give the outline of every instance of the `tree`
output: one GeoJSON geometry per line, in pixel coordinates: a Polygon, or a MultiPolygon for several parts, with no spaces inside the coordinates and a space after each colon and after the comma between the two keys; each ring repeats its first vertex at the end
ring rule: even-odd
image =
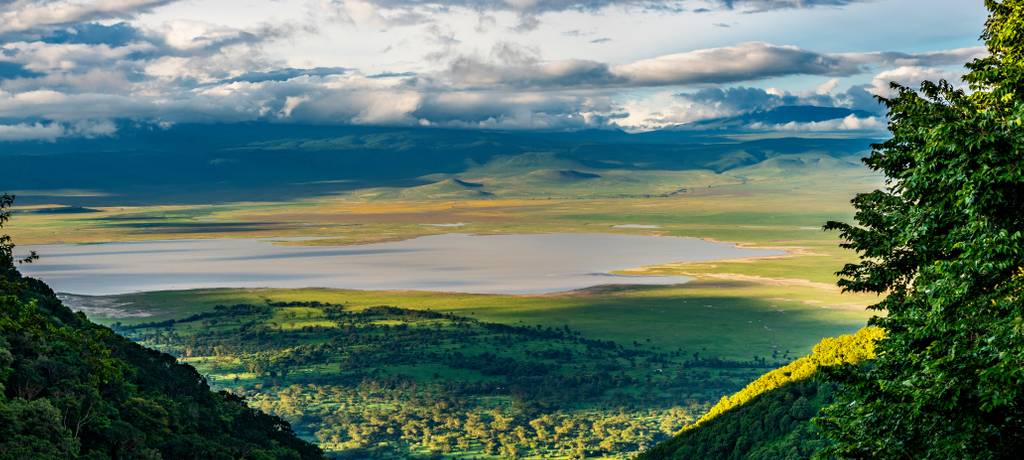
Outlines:
{"type": "MultiPolygon", "coordinates": [[[[13,270],[15,261],[13,253],[14,245],[10,236],[5,234],[0,234],[0,275],[3,275],[5,271],[13,270]]],[[[0,229],[10,220],[10,207],[13,205],[15,197],[5,193],[0,196],[0,229]]],[[[25,258],[17,262],[28,263],[38,258],[37,254],[33,251],[25,258]]]]}
{"type": "Polygon", "coordinates": [[[830,221],[825,229],[840,230],[844,247],[858,251],[861,259],[839,271],[844,290],[886,295],[874,308],[888,314],[871,319],[887,333],[877,346],[878,357],[869,366],[850,366],[832,376],[845,385],[837,400],[817,422],[834,442],[828,453],[833,456],[867,458],[1009,458],[1024,447],[1024,201],[1024,0],[985,0],[990,13],[983,35],[990,55],[967,64],[969,91],[958,90],[945,81],[923,83],[918,91],[894,84],[895,97],[881,99],[888,109],[892,139],[875,146],[865,164],[887,175],[886,188],[855,197],[857,226],[830,221]]]}

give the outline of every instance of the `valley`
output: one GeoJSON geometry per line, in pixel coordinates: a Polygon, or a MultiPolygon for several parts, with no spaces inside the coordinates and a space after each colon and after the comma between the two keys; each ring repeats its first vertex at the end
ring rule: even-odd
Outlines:
{"type": "Polygon", "coordinates": [[[434,0],[0,0],[0,460],[604,460],[1015,459],[1024,445],[1024,0],[513,0],[494,1],[434,0]]]}
{"type": "Polygon", "coordinates": [[[762,374],[807,353],[821,338],[854,332],[872,315],[863,309],[878,298],[839,292],[834,271],[852,256],[837,247],[836,235],[820,230],[826,220],[851,220],[850,196],[878,186],[880,179],[857,164],[853,153],[837,155],[810,149],[796,141],[787,153],[735,156],[735,163],[695,168],[662,156],[662,166],[595,164],[570,154],[520,154],[495,157],[454,172],[426,174],[403,186],[366,187],[286,200],[172,205],[156,203],[113,206],[68,198],[22,206],[11,231],[25,250],[38,249],[44,260],[26,270],[55,284],[66,304],[139,343],[172,354],[197,369],[216,387],[246,397],[252,406],[288,420],[301,436],[340,458],[630,458],[695,421],[723,396],[733,393],[762,374]]]}

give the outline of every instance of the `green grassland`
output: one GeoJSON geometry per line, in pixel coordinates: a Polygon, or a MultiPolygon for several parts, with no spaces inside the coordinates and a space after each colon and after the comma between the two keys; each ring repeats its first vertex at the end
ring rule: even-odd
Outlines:
{"type": "MultiPolygon", "coordinates": [[[[707,355],[728,359],[748,359],[753,355],[769,355],[789,351],[794,356],[804,353],[822,337],[853,331],[864,324],[867,315],[862,309],[820,303],[829,296],[815,294],[815,290],[740,281],[699,280],[678,286],[598,288],[585,291],[546,295],[524,296],[395,291],[363,291],[320,289],[222,289],[156,292],[107,297],[73,297],[71,304],[81,307],[115,306],[108,311],[95,311],[89,315],[97,322],[131,324],[179,318],[207,311],[214,306],[247,303],[310,301],[343,304],[355,309],[387,304],[404,308],[449,313],[505,324],[557,327],[567,325],[592,337],[624,343],[643,342],[670,349],[704,351],[707,355]],[[126,312],[144,316],[124,316],[126,312]]],[[[832,294],[835,302],[847,302],[846,296],[832,294]]]]}

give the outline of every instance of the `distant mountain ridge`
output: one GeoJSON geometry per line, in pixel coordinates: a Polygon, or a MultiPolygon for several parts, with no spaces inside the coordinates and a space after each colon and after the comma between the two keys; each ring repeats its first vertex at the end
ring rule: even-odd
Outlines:
{"type": "MultiPolygon", "coordinates": [[[[800,137],[735,139],[711,129],[628,133],[610,130],[564,132],[498,131],[342,126],[310,126],[251,123],[223,125],[179,125],[163,129],[127,126],[113,138],[61,139],[53,143],[37,142],[4,143],[0,149],[6,172],[2,187],[17,192],[21,205],[40,203],[84,207],[111,205],[211,203],[241,201],[273,201],[323,195],[376,187],[418,187],[474,169],[494,175],[502,175],[502,169],[526,173],[539,170],[564,171],[549,173],[551,180],[579,181],[605,175],[603,171],[710,170],[716,172],[752,165],[774,156],[811,153],[839,157],[861,154],[880,139],[860,137],[800,137]]],[[[773,117],[785,110],[752,116],[748,119],[781,120],[773,117]]],[[[836,116],[846,112],[826,111],[814,117],[836,116]]],[[[465,184],[451,184],[451,189],[467,188],[465,184]]]]}

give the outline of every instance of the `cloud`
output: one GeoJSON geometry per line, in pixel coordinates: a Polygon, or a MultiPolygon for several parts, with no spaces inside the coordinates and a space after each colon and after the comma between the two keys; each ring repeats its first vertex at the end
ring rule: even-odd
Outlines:
{"type": "Polygon", "coordinates": [[[64,128],[58,124],[54,123],[48,124],[36,123],[34,124],[20,124],[8,125],[0,124],[0,141],[14,141],[41,140],[52,141],[64,135],[64,128]]]}
{"type": "Polygon", "coordinates": [[[937,66],[960,65],[978,58],[988,55],[988,49],[982,46],[977,46],[930,52],[916,53],[887,52],[851,53],[837,55],[856,63],[894,66],[937,66]]]}
{"type": "MultiPolygon", "coordinates": [[[[778,130],[793,131],[858,130],[871,130],[881,126],[872,121],[857,122],[857,120],[882,117],[881,106],[868,91],[869,85],[856,85],[841,93],[833,94],[838,81],[830,80],[808,91],[800,93],[793,93],[772,89],[749,87],[707,88],[685,93],[662,91],[643,97],[629,100],[622,106],[628,116],[613,121],[616,125],[633,130],[651,130],[703,120],[736,116],[757,112],[767,111],[785,106],[801,106],[834,107],[860,111],[862,117],[849,120],[846,124],[831,121],[814,124],[789,124],[776,126],[778,130]]],[[[769,130],[776,125],[761,125],[748,127],[757,130],[769,130]]]]}
{"type": "Polygon", "coordinates": [[[754,123],[748,126],[749,129],[762,131],[783,132],[847,132],[852,131],[880,133],[888,129],[884,118],[874,116],[861,118],[852,114],[843,118],[814,122],[790,122],[782,124],[774,124],[754,123]]]}
{"type": "Polygon", "coordinates": [[[64,0],[9,0],[0,4],[0,33],[19,32],[44,27],[61,26],[75,23],[105,19],[129,18],[157,7],[173,2],[177,0],[96,0],[88,2],[64,0]]]}
{"type": "Polygon", "coordinates": [[[894,92],[891,87],[891,82],[915,89],[924,81],[933,81],[946,80],[955,86],[966,87],[962,80],[963,71],[929,67],[911,66],[903,66],[893,69],[885,70],[874,77],[870,86],[865,89],[875,96],[889,97],[893,96],[894,92]]]}
{"type": "Polygon", "coordinates": [[[617,107],[606,97],[585,94],[533,92],[502,92],[458,91],[450,92],[428,93],[414,115],[419,119],[428,121],[432,125],[475,128],[532,129],[576,129],[606,125],[604,118],[615,112],[617,107]]]}
{"type": "Polygon", "coordinates": [[[452,79],[460,85],[473,87],[492,86],[498,85],[524,88],[547,87],[577,87],[600,86],[621,83],[620,79],[613,75],[606,64],[585,60],[562,60],[550,62],[529,62],[518,65],[496,65],[486,61],[472,57],[461,56],[452,61],[449,71],[452,79]]]}
{"type": "Polygon", "coordinates": [[[714,108],[723,115],[731,115],[762,110],[769,110],[780,106],[803,105],[826,107],[840,107],[878,113],[880,108],[878,102],[873,99],[864,86],[854,86],[842,93],[832,94],[838,82],[834,80],[830,80],[809,91],[795,94],[774,89],[766,89],[751,87],[709,88],[693,92],[676,94],[677,97],[714,108]]]}
{"type": "MultiPolygon", "coordinates": [[[[97,120],[126,119],[157,123],[263,121],[291,123],[414,125],[514,129],[574,129],[611,126],[643,131],[709,118],[724,117],[789,105],[810,105],[865,109],[879,114],[873,95],[889,79],[905,81],[937,76],[930,68],[904,67],[877,72],[871,84],[856,85],[837,93],[838,80],[828,79],[800,93],[750,87],[706,88],[684,92],[670,88],[640,96],[623,96],[623,88],[683,84],[707,84],[741,78],[755,79],[780,72],[770,56],[776,51],[823,56],[801,67],[806,58],[788,58],[789,71],[832,74],[850,64],[798,48],[759,44],[704,50],[655,60],[659,65],[631,65],[627,74],[618,67],[587,60],[542,61],[538,49],[500,42],[485,56],[457,56],[446,71],[438,74],[399,72],[366,75],[356,69],[275,67],[262,61],[247,42],[227,46],[236,52],[210,52],[193,56],[161,55],[175,52],[146,42],[122,46],[40,43],[6,44],[45,76],[0,81],[0,120],[48,120],[65,126],[97,120]],[[716,61],[725,59],[750,65],[745,72],[716,61]]],[[[847,120],[845,124],[776,127],[780,130],[872,130],[878,125],[868,121],[847,120]]],[[[90,131],[65,128],[63,135],[86,135],[90,131]]],[[[49,132],[24,121],[38,133],[49,132]]],[[[868,65],[861,58],[851,65],[868,65]]]]}
{"type": "MultiPolygon", "coordinates": [[[[678,13],[688,11],[692,4],[708,3],[689,0],[361,0],[357,3],[372,5],[383,10],[406,10],[420,8],[442,9],[459,8],[481,11],[510,11],[528,14],[539,14],[552,12],[575,11],[593,12],[612,7],[619,7],[678,13]]],[[[711,4],[723,9],[739,9],[752,12],[824,6],[843,6],[868,0],[711,0],[711,4]]],[[[335,4],[349,4],[354,0],[335,0],[335,4]]],[[[696,13],[709,8],[696,8],[696,13]]]]}
{"type": "Polygon", "coordinates": [[[728,47],[712,48],[661,56],[615,67],[611,72],[624,78],[635,86],[680,85],[750,81],[788,75],[816,75],[841,76],[859,73],[862,68],[857,62],[839,56],[816,53],[793,46],[782,46],[758,42],[751,42],[728,47]]]}
{"type": "Polygon", "coordinates": [[[285,81],[302,76],[316,76],[318,77],[343,74],[349,70],[341,67],[319,67],[310,69],[290,68],[275,69],[261,72],[249,72],[227,80],[227,82],[234,82],[245,81],[257,83],[267,81],[285,81]]]}
{"type": "MultiPolygon", "coordinates": [[[[495,11],[512,12],[520,28],[529,29],[546,13],[561,11],[598,11],[612,6],[679,13],[695,4],[742,10],[838,5],[850,2],[682,1],[640,1],[498,0],[439,2],[412,0],[353,0],[310,2],[340,11],[336,20],[382,27],[418,24],[441,69],[403,66],[407,60],[386,64],[390,72],[365,72],[351,66],[314,67],[306,58],[265,54],[269,44],[308,30],[302,24],[272,23],[241,28],[194,20],[119,22],[171,1],[0,0],[0,17],[17,19],[0,24],[0,140],[51,140],[69,136],[88,137],[116,135],[119,122],[155,123],[266,121],[284,123],[393,125],[507,129],[576,129],[600,127],[647,129],[793,104],[828,105],[852,107],[867,103],[879,85],[874,82],[837,93],[837,78],[860,74],[865,77],[915,79],[914,69],[928,69],[976,56],[977,48],[928,53],[821,53],[793,46],[756,42],[674,53],[620,64],[590,58],[545,60],[541,48],[500,41],[489,50],[465,54],[457,51],[474,44],[457,38],[458,25],[423,20],[456,7],[478,12],[482,25],[495,11]],[[731,85],[793,75],[821,76],[822,85],[799,94],[745,87],[691,89],[715,85],[731,85]]],[[[603,43],[609,40],[597,31],[567,31],[582,42],[603,43]]],[[[867,122],[852,120],[834,129],[862,129],[867,122]]]]}
{"type": "Polygon", "coordinates": [[[70,124],[50,123],[40,123],[0,124],[0,141],[54,141],[59,138],[71,136],[93,138],[113,135],[117,129],[113,122],[106,120],[97,121],[79,122],[70,124]]]}
{"type": "Polygon", "coordinates": [[[196,21],[169,21],[159,25],[144,29],[122,23],[106,26],[98,24],[80,24],[44,34],[39,38],[0,42],[0,89],[9,92],[21,93],[39,90],[48,90],[71,94],[115,94],[125,96],[152,95],[160,92],[165,98],[177,93],[186,93],[196,86],[237,78],[288,78],[285,74],[333,72],[338,69],[308,69],[304,71],[276,66],[265,58],[260,48],[265,42],[288,36],[294,32],[294,26],[288,24],[264,25],[245,30],[196,21]]]}
{"type": "Polygon", "coordinates": [[[652,130],[688,123],[694,121],[725,116],[731,113],[728,109],[698,100],[681,97],[671,91],[661,91],[653,94],[626,100],[622,105],[621,111],[627,115],[613,120],[613,124],[625,129],[641,131],[652,130]]]}
{"type": "Polygon", "coordinates": [[[34,42],[21,42],[9,43],[0,45],[0,59],[23,65],[26,69],[36,72],[72,71],[97,67],[108,67],[128,63],[134,54],[152,52],[157,49],[152,45],[145,43],[136,43],[125,46],[114,47],[104,44],[97,45],[77,44],[51,44],[38,41],[34,42]]]}
{"type": "Polygon", "coordinates": [[[540,17],[545,14],[571,11],[593,13],[612,8],[678,14],[690,12],[701,13],[717,10],[735,10],[750,13],[787,9],[801,9],[825,6],[838,7],[872,0],[646,0],[330,0],[322,3],[334,18],[350,23],[380,28],[415,25],[430,21],[431,14],[458,9],[477,12],[481,18],[493,19],[491,14],[497,12],[510,12],[517,15],[518,21],[511,29],[518,32],[526,32],[536,29],[541,21],[540,17]]]}
{"type": "Polygon", "coordinates": [[[760,12],[785,9],[791,9],[827,6],[837,7],[844,6],[856,3],[862,3],[866,0],[719,0],[718,3],[729,9],[741,9],[747,12],[760,12]]]}
{"type": "Polygon", "coordinates": [[[489,56],[459,55],[451,60],[445,77],[454,85],[476,86],[480,85],[539,88],[645,87],[726,84],[755,81],[784,76],[809,75],[844,77],[860,74],[882,65],[902,63],[935,63],[960,62],[984,52],[974,48],[923,54],[893,53],[853,53],[833,54],[819,53],[794,46],[755,42],[743,43],[732,46],[702,49],[660,56],[615,66],[591,60],[575,59],[547,61],[541,59],[540,52],[505,42],[497,44],[489,56]]]}
{"type": "Polygon", "coordinates": [[[815,89],[816,94],[821,94],[823,95],[832,93],[839,85],[839,79],[833,78],[817,86],[815,89]]]}

